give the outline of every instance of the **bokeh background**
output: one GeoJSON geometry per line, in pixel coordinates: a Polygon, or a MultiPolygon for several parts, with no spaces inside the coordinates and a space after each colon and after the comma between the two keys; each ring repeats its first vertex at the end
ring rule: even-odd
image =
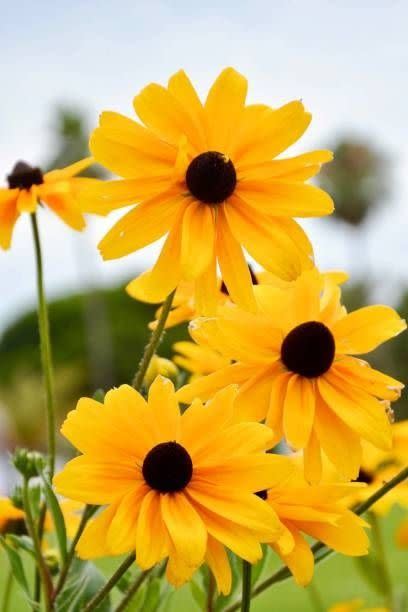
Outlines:
{"type": "MultiPolygon", "coordinates": [[[[329,147],[335,151],[336,158],[317,179],[335,198],[337,210],[330,219],[302,222],[314,242],[317,262],[322,269],[335,268],[346,269],[351,277],[345,288],[345,302],[352,308],[371,302],[388,302],[408,317],[408,141],[407,96],[408,46],[407,39],[408,5],[405,1],[288,1],[284,3],[257,0],[226,2],[104,0],[59,2],[22,0],[18,3],[1,3],[0,37],[2,88],[0,99],[0,175],[4,178],[18,159],[46,168],[65,165],[88,154],[87,139],[102,110],[115,110],[132,116],[132,97],[150,81],[166,82],[170,74],[183,66],[203,96],[220,69],[230,64],[249,77],[249,102],[262,102],[275,106],[300,97],[314,116],[310,129],[290,153],[329,147]]],[[[117,216],[102,219],[90,218],[86,232],[76,235],[50,213],[42,209],[39,220],[44,252],[54,348],[59,419],[73,406],[78,395],[128,381],[138,361],[153,309],[130,299],[123,291],[125,284],[153,261],[159,244],[122,259],[103,264],[95,246],[117,216]]],[[[7,467],[7,453],[16,445],[42,446],[45,428],[36,323],[34,258],[28,218],[19,219],[11,251],[0,254],[0,494],[9,491],[13,478],[7,467]]],[[[404,334],[376,354],[375,364],[398,378],[408,380],[408,340],[404,334]]],[[[161,353],[169,356],[172,342],[188,334],[181,326],[167,335],[161,353]]],[[[404,395],[395,407],[398,418],[408,417],[408,402],[404,395]]],[[[293,609],[308,609],[308,599],[294,599],[293,609]]]]}

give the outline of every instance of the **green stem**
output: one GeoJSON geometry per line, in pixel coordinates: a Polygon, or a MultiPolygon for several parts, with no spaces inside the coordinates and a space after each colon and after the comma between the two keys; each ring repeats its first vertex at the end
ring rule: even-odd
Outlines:
{"type": "Polygon", "coordinates": [[[215,579],[210,569],[209,572],[208,586],[207,601],[207,612],[213,612],[214,597],[215,591],[215,579]]]}
{"type": "Polygon", "coordinates": [[[372,534],[376,545],[377,553],[377,560],[381,567],[381,577],[383,582],[385,595],[386,595],[388,605],[392,606],[393,592],[391,577],[387,561],[382,532],[378,517],[374,512],[370,511],[369,513],[369,519],[372,529],[372,534]]]}
{"type": "Polygon", "coordinates": [[[314,582],[311,582],[308,586],[306,590],[309,595],[313,607],[316,612],[325,612],[325,608],[323,604],[321,596],[314,582]]]}
{"type": "MultiPolygon", "coordinates": [[[[45,501],[41,506],[40,513],[38,521],[38,534],[41,550],[42,548],[42,543],[44,532],[44,528],[47,509],[45,501]]],[[[41,581],[39,573],[37,567],[35,568],[34,583],[34,600],[39,603],[41,596],[41,581]]]]}
{"type": "Polygon", "coordinates": [[[97,607],[101,603],[114,587],[120,579],[126,572],[135,561],[135,553],[131,553],[122,563],[106,583],[86,605],[83,612],[89,612],[97,607]]]}
{"type": "Polygon", "coordinates": [[[132,386],[139,391],[141,390],[146,372],[149,366],[150,362],[156,351],[162,339],[165,325],[172,306],[175,293],[175,290],[169,294],[162,306],[160,316],[158,320],[156,328],[152,332],[149,342],[146,346],[137,371],[132,382],[132,386]]]}
{"type": "MultiPolygon", "coordinates": [[[[360,515],[364,513],[380,499],[396,486],[408,478],[408,467],[405,467],[393,478],[385,484],[366,500],[354,508],[355,514],[360,515]]],[[[283,566],[270,577],[258,585],[252,592],[252,599],[260,594],[274,584],[281,582],[293,576],[287,566],[283,566]]],[[[321,542],[317,542],[311,549],[314,556],[315,564],[319,563],[328,556],[335,553],[321,542]]],[[[223,612],[234,612],[240,609],[241,602],[237,602],[227,608],[223,612]]]]}
{"type": "Polygon", "coordinates": [[[250,563],[244,560],[243,559],[242,566],[242,591],[241,612],[250,612],[251,598],[251,577],[252,567],[250,563]]]}
{"type": "Polygon", "coordinates": [[[127,592],[121,601],[115,609],[115,612],[121,612],[125,611],[140,587],[149,574],[149,571],[145,571],[138,575],[134,582],[129,588],[127,592]]]}
{"type": "Polygon", "coordinates": [[[47,611],[48,612],[52,611],[51,593],[52,595],[52,581],[46,564],[41,551],[41,544],[33,516],[31,506],[29,494],[29,483],[27,478],[24,478],[23,483],[23,503],[25,514],[25,518],[28,532],[33,542],[36,562],[44,591],[45,606],[47,611]]]}
{"type": "Polygon", "coordinates": [[[46,398],[48,437],[48,451],[50,478],[52,480],[55,467],[55,420],[53,372],[51,346],[47,303],[45,296],[43,272],[43,262],[40,239],[36,214],[34,213],[30,215],[35,249],[37,280],[38,312],[38,318],[42,367],[44,379],[46,398]]]}
{"type": "Polygon", "coordinates": [[[0,608],[2,612],[8,612],[11,596],[13,584],[13,574],[11,570],[11,568],[8,572],[7,576],[3,595],[1,608],[0,608]]]}
{"type": "Polygon", "coordinates": [[[53,600],[54,602],[61,591],[64,585],[75,554],[75,550],[78,542],[88,522],[95,512],[97,508],[97,506],[87,505],[83,511],[80,523],[70,545],[65,563],[61,569],[58,581],[53,594],[53,600]]]}

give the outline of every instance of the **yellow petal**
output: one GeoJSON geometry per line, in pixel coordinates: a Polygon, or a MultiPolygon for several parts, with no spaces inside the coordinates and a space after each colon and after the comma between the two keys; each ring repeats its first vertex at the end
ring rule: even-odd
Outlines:
{"type": "Polygon", "coordinates": [[[347,424],[350,428],[372,444],[384,450],[389,450],[391,446],[391,441],[392,437],[391,428],[384,406],[381,402],[364,392],[355,388],[349,386],[345,386],[343,381],[329,371],[325,376],[318,379],[318,385],[319,391],[324,400],[335,414],[347,424]]]}
{"type": "Polygon", "coordinates": [[[240,388],[236,401],[236,419],[244,421],[252,420],[259,421],[264,420],[269,408],[273,377],[276,370],[273,366],[262,369],[244,383],[240,388]]]}
{"type": "Polygon", "coordinates": [[[351,556],[360,556],[368,553],[369,541],[368,537],[364,530],[363,526],[367,524],[351,512],[346,510],[341,518],[337,522],[335,526],[327,523],[319,523],[299,521],[297,524],[300,529],[309,535],[323,542],[328,546],[338,552],[351,556]]]}
{"type": "Polygon", "coordinates": [[[5,189],[0,189],[0,247],[3,249],[7,249],[10,247],[12,234],[15,224],[20,214],[17,208],[17,199],[19,191],[16,189],[11,190],[5,189]]]}
{"type": "Polygon", "coordinates": [[[210,316],[215,314],[219,301],[218,281],[216,271],[216,262],[215,251],[207,268],[203,272],[195,281],[195,296],[194,294],[196,312],[200,315],[210,316]]]}
{"type": "Polygon", "coordinates": [[[88,157],[62,168],[53,170],[44,174],[44,182],[46,183],[55,181],[66,180],[75,176],[79,174],[88,168],[94,163],[94,159],[92,157],[88,157]]]}
{"type": "Polygon", "coordinates": [[[394,401],[398,399],[404,386],[402,383],[372,368],[366,362],[353,358],[344,358],[333,364],[333,369],[338,377],[342,378],[346,384],[351,384],[360,388],[370,394],[382,399],[394,401]]]}
{"type": "Polygon", "coordinates": [[[46,205],[56,214],[70,227],[78,231],[82,230],[86,225],[84,217],[77,201],[72,194],[48,193],[47,195],[41,198],[46,205]]]}
{"type": "Polygon", "coordinates": [[[134,107],[137,114],[144,124],[152,130],[158,137],[171,144],[177,146],[180,140],[183,136],[187,137],[188,141],[196,152],[201,152],[203,148],[204,144],[202,140],[202,131],[188,111],[172,93],[164,87],[158,84],[151,83],[142,90],[134,99],[134,107]]]}
{"type": "Polygon", "coordinates": [[[247,91],[247,81],[243,76],[232,68],[226,68],[219,75],[209,91],[205,104],[205,112],[207,120],[208,132],[208,148],[222,153],[229,154],[234,133],[242,115],[244,107],[247,91]]]}
{"type": "Polygon", "coordinates": [[[247,378],[249,372],[254,374],[254,368],[237,363],[217,371],[204,377],[195,380],[191,383],[182,387],[177,392],[177,397],[180,402],[187,403],[191,402],[196,397],[204,400],[208,399],[225,386],[242,382],[247,378]]]}
{"type": "Polygon", "coordinates": [[[305,448],[304,449],[304,471],[306,480],[311,484],[315,484],[320,482],[322,475],[322,461],[320,443],[313,428],[312,430],[309,439],[305,448]]]}
{"type": "Polygon", "coordinates": [[[238,305],[251,312],[257,312],[256,304],[253,292],[251,276],[239,242],[235,238],[232,233],[225,215],[224,209],[221,205],[218,210],[217,225],[217,254],[222,277],[228,290],[232,300],[238,305]]]}
{"type": "Polygon", "coordinates": [[[127,287],[128,292],[142,301],[150,303],[156,303],[163,302],[166,298],[176,287],[181,278],[180,257],[180,221],[183,211],[180,211],[174,222],[174,226],[169,233],[156,263],[153,268],[147,271],[129,283],[127,287]]]}
{"type": "Polygon", "coordinates": [[[163,521],[161,510],[160,494],[156,491],[150,490],[146,495],[142,503],[137,521],[137,531],[135,540],[136,552],[136,560],[139,566],[144,570],[149,569],[168,555],[169,547],[169,539],[167,531],[163,521]]]}
{"type": "Polygon", "coordinates": [[[163,519],[177,554],[187,566],[194,567],[198,567],[202,562],[205,555],[207,544],[207,532],[204,524],[202,520],[192,504],[183,492],[172,494],[166,494],[161,496],[161,510],[163,519]]]}
{"type": "Polygon", "coordinates": [[[334,413],[321,398],[317,398],[315,429],[320,445],[330,461],[336,468],[337,472],[346,479],[352,480],[357,478],[361,462],[361,445],[359,436],[346,425],[345,422],[334,413]],[[343,452],[346,447],[348,452],[343,452]]]}
{"type": "Polygon", "coordinates": [[[129,463],[122,463],[118,461],[98,460],[83,455],[73,459],[66,464],[63,470],[54,477],[54,484],[57,491],[66,497],[89,504],[101,505],[111,503],[140,485],[142,478],[140,471],[136,466],[129,463]]]}
{"type": "Polygon", "coordinates": [[[297,450],[305,447],[309,439],[312,429],[314,419],[315,405],[315,396],[314,381],[294,374],[289,381],[287,388],[284,406],[283,419],[283,427],[286,439],[291,446],[297,450]]]}
{"type": "Polygon", "coordinates": [[[18,196],[17,201],[17,208],[20,213],[24,212],[31,213],[35,212],[37,205],[37,198],[36,191],[32,188],[28,190],[26,189],[21,189],[18,196]]]}
{"type": "Polygon", "coordinates": [[[305,539],[294,526],[288,523],[291,532],[294,539],[294,547],[292,551],[286,554],[284,554],[275,544],[274,548],[281,558],[284,564],[288,566],[297,584],[301,586],[306,586],[311,580],[313,576],[314,566],[314,558],[309,545],[305,539]]]}
{"type": "Polygon", "coordinates": [[[293,318],[291,328],[307,321],[320,321],[320,297],[323,285],[323,279],[316,269],[312,270],[303,272],[296,280],[293,286],[293,293],[291,314],[293,318]]]}
{"type": "Polygon", "coordinates": [[[387,306],[379,305],[375,305],[358,309],[337,321],[333,326],[332,331],[335,337],[337,352],[341,353],[362,354],[369,352],[387,340],[397,335],[406,329],[406,324],[393,309],[387,306]]]}
{"type": "Polygon", "coordinates": [[[252,164],[269,160],[280,154],[300,138],[307,128],[311,120],[311,115],[305,111],[303,104],[299,101],[293,101],[275,110],[267,108],[264,112],[259,112],[257,121],[248,138],[236,143],[233,154],[237,169],[244,165],[252,164]]]}
{"type": "Polygon", "coordinates": [[[111,554],[106,542],[106,535],[116,512],[117,506],[112,504],[103,510],[94,518],[88,522],[76,548],[76,552],[81,559],[93,559],[110,555],[111,554]]]}
{"type": "Polygon", "coordinates": [[[135,179],[131,179],[108,181],[98,181],[91,184],[83,190],[82,196],[85,202],[86,212],[98,214],[106,214],[111,211],[131,204],[135,204],[144,199],[151,198],[157,194],[168,190],[170,186],[170,178],[164,175],[157,177],[146,177],[135,179]]]}
{"type": "Polygon", "coordinates": [[[110,525],[106,532],[107,545],[112,554],[116,555],[134,551],[136,544],[136,534],[138,522],[137,520],[142,503],[145,497],[149,492],[147,485],[143,484],[141,486],[125,495],[118,504],[110,525]]]}
{"type": "Polygon", "coordinates": [[[273,435],[273,445],[277,444],[283,436],[283,412],[288,383],[293,375],[291,372],[283,372],[282,374],[278,374],[271,382],[271,387],[270,400],[265,422],[268,427],[271,428],[273,435]]]}
{"type": "Polygon", "coordinates": [[[161,441],[175,441],[179,439],[180,417],[179,409],[175,394],[173,383],[168,379],[158,375],[149,389],[148,403],[149,408],[152,412],[152,419],[158,435],[161,441]]]}
{"type": "Polygon", "coordinates": [[[303,181],[313,176],[320,170],[321,164],[331,161],[334,155],[329,151],[325,150],[318,150],[311,152],[305,153],[291,158],[274,160],[242,167],[240,167],[239,179],[243,179],[261,181],[267,181],[273,178],[279,177],[288,180],[299,180],[303,181]]]}
{"type": "Polygon", "coordinates": [[[221,594],[226,595],[230,593],[232,581],[232,575],[229,560],[224,546],[214,538],[208,535],[206,557],[206,561],[215,578],[218,590],[221,594]]]}
{"type": "Polygon", "coordinates": [[[105,236],[100,242],[98,246],[104,259],[114,259],[131,253],[157,240],[167,233],[173,224],[175,217],[183,205],[184,197],[170,191],[162,193],[157,196],[145,201],[138,205],[121,218],[105,236]]]}
{"type": "Polygon", "coordinates": [[[191,117],[200,139],[200,143],[203,149],[209,148],[206,143],[205,124],[205,119],[203,106],[192,84],[184,70],[180,70],[169,79],[168,88],[171,94],[176,98],[186,111],[188,111],[191,117]]]}
{"type": "Polygon", "coordinates": [[[184,214],[182,226],[181,249],[181,263],[184,279],[189,280],[196,279],[205,272],[213,260],[215,251],[215,223],[214,214],[212,208],[199,202],[192,202],[186,209],[184,214]]]}
{"type": "Polygon", "coordinates": [[[277,216],[302,217],[310,217],[327,215],[332,213],[334,209],[334,205],[330,196],[322,190],[312,185],[304,184],[297,182],[291,182],[277,179],[268,181],[246,180],[240,181],[237,190],[237,195],[260,212],[268,215],[277,216]]]}

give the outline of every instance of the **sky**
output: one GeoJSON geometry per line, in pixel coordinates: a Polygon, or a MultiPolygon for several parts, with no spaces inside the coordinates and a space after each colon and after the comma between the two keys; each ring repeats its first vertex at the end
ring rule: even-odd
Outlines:
{"type": "MultiPolygon", "coordinates": [[[[340,136],[354,135],[381,149],[388,159],[390,179],[388,202],[382,213],[369,221],[366,234],[351,236],[342,225],[325,220],[304,223],[314,243],[317,261],[321,268],[347,268],[355,277],[369,274],[376,282],[378,299],[395,299],[402,279],[408,280],[407,249],[408,205],[408,147],[407,102],[408,45],[406,35],[408,4],[403,1],[288,1],[284,3],[257,0],[226,2],[105,1],[31,2],[8,3],[0,21],[0,63],[2,79],[0,102],[0,182],[19,158],[37,165],[47,158],[52,147],[52,112],[57,103],[71,103],[85,110],[92,128],[102,110],[115,110],[132,116],[132,98],[143,86],[152,81],[165,83],[171,74],[184,67],[202,96],[221,69],[231,64],[249,79],[249,101],[277,106],[299,97],[313,114],[312,126],[290,154],[329,146],[340,136]]],[[[110,285],[129,278],[152,263],[159,249],[157,244],[120,260],[102,263],[95,245],[118,216],[91,220],[85,234],[75,234],[45,210],[39,218],[45,259],[47,293],[52,297],[93,284],[110,285]]],[[[19,219],[10,252],[0,252],[0,331],[35,302],[35,275],[29,219],[19,219]]]]}

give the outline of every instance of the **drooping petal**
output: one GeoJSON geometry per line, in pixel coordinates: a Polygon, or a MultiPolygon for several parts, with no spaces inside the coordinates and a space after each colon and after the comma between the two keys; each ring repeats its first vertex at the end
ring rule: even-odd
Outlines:
{"type": "Polygon", "coordinates": [[[322,475],[322,460],[320,444],[314,429],[312,429],[309,439],[304,449],[304,467],[305,477],[308,483],[312,484],[316,484],[320,482],[322,475]]]}
{"type": "Polygon", "coordinates": [[[229,154],[236,127],[238,125],[243,112],[247,91],[247,81],[243,76],[232,68],[226,68],[220,74],[210,89],[205,104],[205,114],[207,119],[208,143],[209,150],[213,150],[229,154]]]}
{"type": "Polygon", "coordinates": [[[224,210],[223,206],[219,206],[217,218],[217,255],[221,271],[221,274],[232,300],[238,305],[251,312],[255,312],[257,308],[253,292],[252,281],[248,266],[239,243],[233,235],[229,226],[224,210]]]}
{"type": "Polygon", "coordinates": [[[229,560],[224,546],[211,536],[208,535],[206,557],[206,561],[215,578],[218,590],[221,594],[226,595],[230,593],[232,581],[232,575],[229,560]]]}
{"type": "MultiPolygon", "coordinates": [[[[77,200],[69,193],[64,194],[56,192],[57,193],[47,193],[47,195],[41,197],[42,201],[58,216],[70,227],[80,232],[85,227],[86,223],[82,212],[79,207],[77,200]]],[[[39,189],[41,195],[41,188],[40,190],[39,189]]]]}
{"type": "Polygon", "coordinates": [[[286,439],[291,446],[296,449],[300,449],[305,448],[309,439],[312,429],[314,419],[315,407],[315,392],[313,380],[294,375],[289,381],[286,392],[283,416],[283,427],[286,439]]]}
{"type": "Polygon", "coordinates": [[[194,567],[198,567],[202,562],[205,555],[207,544],[207,532],[204,524],[194,506],[183,492],[164,495],[161,496],[161,513],[176,552],[187,566],[194,567]]]}
{"type": "Polygon", "coordinates": [[[136,549],[136,560],[139,566],[145,570],[152,567],[168,555],[169,547],[169,540],[168,533],[163,521],[161,510],[161,496],[157,491],[150,490],[146,495],[143,500],[137,522],[137,526],[135,543],[136,549]]]}
{"type": "Polygon", "coordinates": [[[118,504],[110,525],[106,533],[107,546],[113,555],[122,554],[135,550],[139,510],[145,497],[149,492],[147,485],[142,485],[136,489],[131,491],[124,496],[118,504]]]}
{"type": "Polygon", "coordinates": [[[79,174],[88,168],[94,163],[94,159],[91,157],[87,157],[62,168],[53,170],[44,174],[43,177],[45,183],[69,179],[79,174]]]}
{"type": "Polygon", "coordinates": [[[351,556],[360,556],[368,553],[369,541],[368,537],[363,528],[366,524],[361,518],[346,510],[341,518],[337,522],[335,526],[328,523],[298,521],[298,526],[301,530],[324,543],[338,552],[351,556]]]}
{"type": "Polygon", "coordinates": [[[16,222],[20,214],[17,207],[18,189],[9,190],[7,189],[0,189],[0,247],[3,249],[7,249],[10,247],[13,229],[16,222]]]}
{"type": "Polygon", "coordinates": [[[31,213],[35,212],[37,205],[37,193],[35,189],[31,188],[32,189],[20,189],[17,200],[17,208],[20,213],[26,212],[27,213],[31,213]]]}
{"type": "Polygon", "coordinates": [[[80,539],[76,548],[76,552],[81,559],[93,559],[106,556],[111,554],[106,541],[106,535],[108,531],[116,512],[117,505],[113,504],[104,509],[94,518],[88,522],[80,539]]]}
{"type": "Polygon", "coordinates": [[[225,386],[242,382],[250,375],[254,373],[254,366],[250,367],[237,363],[217,371],[204,377],[197,379],[181,388],[177,392],[177,397],[180,402],[187,403],[191,402],[196,397],[202,399],[203,401],[208,399],[225,386]]]}
{"type": "Polygon", "coordinates": [[[402,383],[383,373],[370,367],[366,362],[350,357],[352,358],[343,358],[333,364],[333,369],[338,377],[342,378],[347,384],[355,385],[370,394],[382,399],[394,401],[398,399],[404,386],[402,383]]]}
{"type": "Polygon", "coordinates": [[[273,545],[274,548],[281,558],[284,564],[288,566],[297,584],[301,586],[306,586],[311,580],[313,576],[314,566],[314,557],[309,545],[303,536],[299,532],[294,525],[289,522],[285,521],[285,525],[289,528],[294,540],[294,547],[292,551],[286,554],[281,550],[277,544],[273,545]]]}
{"type": "Polygon", "coordinates": [[[288,384],[293,374],[290,372],[284,372],[277,375],[271,382],[271,387],[270,400],[265,422],[268,427],[271,428],[273,435],[273,444],[277,444],[283,436],[283,413],[285,400],[288,384]]]}
{"type": "Polygon", "coordinates": [[[215,250],[215,224],[214,213],[211,207],[196,201],[187,206],[183,218],[181,244],[181,265],[183,273],[183,278],[189,280],[196,279],[202,275],[208,268],[214,258],[215,250]]]}
{"type": "Polygon", "coordinates": [[[336,348],[338,353],[363,354],[373,350],[378,346],[387,340],[397,335],[406,329],[406,324],[393,309],[387,306],[379,305],[375,305],[358,309],[335,322],[332,329],[336,342],[336,348]]]}
{"type": "Polygon", "coordinates": [[[204,316],[210,316],[215,315],[219,301],[218,280],[216,270],[216,261],[215,250],[208,266],[199,277],[195,279],[195,293],[194,297],[195,301],[195,308],[197,313],[204,316]]]}
{"type": "Polygon", "coordinates": [[[261,369],[257,374],[249,379],[240,387],[236,402],[236,419],[243,421],[259,421],[264,420],[269,408],[273,376],[280,365],[261,369]]]}
{"type": "Polygon", "coordinates": [[[337,378],[333,373],[329,372],[325,376],[318,379],[318,388],[324,400],[337,416],[341,419],[354,431],[377,447],[387,450],[391,449],[391,442],[392,436],[391,427],[384,406],[381,402],[364,392],[358,389],[345,386],[342,380],[337,378]]]}
{"type": "Polygon", "coordinates": [[[98,247],[105,260],[121,257],[137,250],[157,240],[170,230],[178,213],[183,206],[185,198],[173,190],[144,201],[139,204],[120,219],[111,229],[100,242],[98,247]]]}

